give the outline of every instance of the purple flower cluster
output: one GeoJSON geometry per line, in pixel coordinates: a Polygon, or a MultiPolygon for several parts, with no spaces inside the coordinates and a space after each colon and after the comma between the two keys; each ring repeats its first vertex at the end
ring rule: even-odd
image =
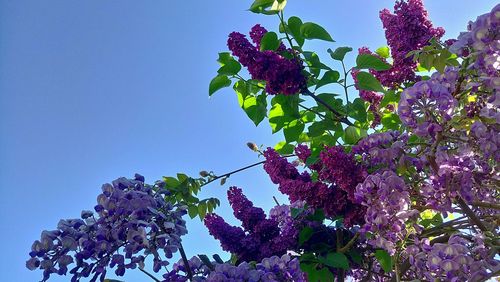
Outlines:
{"type": "MultiPolygon", "coordinates": [[[[306,222],[303,218],[293,218],[291,214],[291,208],[304,208],[304,202],[296,202],[289,205],[278,205],[272,208],[269,214],[271,219],[277,222],[280,229],[281,235],[282,240],[283,240],[282,244],[290,246],[294,246],[298,240],[298,236],[300,231],[303,227],[306,222]]],[[[307,212],[303,215],[308,215],[309,213],[307,212]]]]}
{"type": "Polygon", "coordinates": [[[498,262],[490,254],[484,243],[482,234],[479,234],[470,240],[465,239],[457,235],[452,235],[446,244],[440,243],[432,244],[427,240],[417,240],[414,245],[410,246],[405,250],[411,265],[411,270],[416,278],[425,278],[430,281],[442,280],[445,281],[483,281],[488,278],[490,273],[498,270],[500,266],[498,262]]]}
{"type": "Polygon", "coordinates": [[[428,18],[428,14],[423,5],[422,0],[398,0],[394,7],[394,15],[387,9],[380,11],[380,16],[385,32],[385,36],[390,47],[393,60],[393,65],[390,70],[378,72],[376,76],[382,84],[388,87],[394,88],[406,81],[413,81],[416,79],[414,71],[416,67],[416,64],[411,57],[407,58],[407,54],[411,51],[420,49],[428,43],[430,39],[434,37],[439,39],[444,33],[444,29],[440,28],[434,28],[431,22],[428,18]]]}
{"type": "MultiPolygon", "coordinates": [[[[250,35],[256,46],[249,42],[245,35],[237,32],[232,32],[229,36],[227,44],[233,55],[238,57],[239,61],[243,66],[247,67],[252,79],[261,80],[266,81],[266,92],[270,94],[278,94],[291,95],[301,93],[306,87],[306,79],[302,72],[303,68],[302,63],[298,58],[288,59],[281,55],[280,52],[285,52],[285,46],[281,44],[277,51],[260,51],[260,40],[267,31],[258,24],[251,29],[250,35]]],[[[286,50],[286,52],[290,52],[294,54],[294,50],[286,50]]]]}
{"type": "Polygon", "coordinates": [[[362,156],[363,163],[373,167],[380,165],[387,165],[390,169],[395,169],[396,163],[404,152],[404,146],[406,143],[407,135],[401,135],[398,131],[388,130],[389,131],[378,133],[374,133],[360,140],[357,144],[352,147],[352,152],[362,156]]]}
{"type": "Polygon", "coordinates": [[[365,168],[357,163],[354,158],[353,154],[347,154],[342,146],[333,146],[331,147],[326,147],[320,154],[320,159],[323,167],[319,172],[319,179],[323,181],[336,184],[342,190],[347,193],[347,198],[352,202],[354,202],[354,193],[358,184],[363,182],[367,175],[365,168]]]}
{"type": "MultiPolygon", "coordinates": [[[[264,153],[266,160],[264,168],[274,183],[279,185],[279,190],[284,194],[288,195],[290,202],[301,201],[305,201],[310,207],[323,209],[326,216],[333,217],[341,215],[344,216],[344,225],[349,226],[363,222],[364,208],[352,202],[352,195],[357,183],[363,180],[364,170],[355,163],[353,156],[346,154],[341,147],[326,148],[321,154],[320,159],[316,164],[310,166],[310,168],[317,171],[320,176],[320,181],[313,181],[309,173],[305,172],[299,173],[296,167],[278,154],[275,150],[268,148],[264,153]]],[[[311,155],[306,146],[298,146],[298,155],[303,157],[311,155]]]]}
{"type": "Polygon", "coordinates": [[[288,255],[284,255],[280,257],[274,256],[269,258],[265,258],[253,268],[249,263],[243,263],[237,266],[226,264],[220,264],[215,266],[215,270],[207,277],[207,282],[229,281],[264,281],[269,282],[273,281],[294,282],[306,282],[305,274],[301,272],[298,258],[292,258],[288,255]]]}
{"type": "Polygon", "coordinates": [[[173,253],[177,251],[181,241],[181,236],[187,233],[185,222],[181,217],[186,213],[184,209],[175,207],[165,201],[165,195],[169,192],[164,189],[162,183],[152,186],[145,184],[142,176],[136,174],[135,179],[118,178],[110,184],[105,184],[101,187],[103,193],[98,196],[95,208],[96,214],[91,211],[83,211],[80,219],[61,220],[56,230],[42,232],[41,239],[34,242],[30,254],[31,258],[25,264],[31,271],[38,268],[43,270],[43,281],[47,281],[52,273],[66,275],[70,264],[77,263],[68,273],[73,274],[71,281],[78,281],[83,277],[93,275],[90,281],[103,280],[108,266],[112,268],[116,266],[115,274],[120,276],[124,274],[126,269],[132,269],[138,266],[143,267],[145,256],[152,255],[154,263],[153,270],[156,272],[169,263],[160,257],[158,250],[163,250],[166,258],[171,258],[173,253]]]}
{"type": "Polygon", "coordinates": [[[450,51],[455,53],[464,57],[473,57],[474,62],[473,66],[478,72],[482,80],[493,89],[498,89],[500,86],[500,34],[499,30],[500,26],[500,3],[493,8],[491,12],[480,16],[473,22],[469,23],[468,32],[462,32],[457,39],[449,48],[450,51]]]}
{"type": "MultiPolygon", "coordinates": [[[[419,192],[426,204],[436,210],[444,213],[449,212],[453,212],[453,203],[455,199],[462,198],[465,202],[470,203],[474,201],[484,201],[493,203],[498,201],[498,193],[494,187],[498,175],[495,171],[495,165],[491,166],[481,153],[475,152],[468,143],[461,143],[458,150],[451,150],[444,146],[437,148],[436,157],[435,159],[438,170],[430,175],[429,179],[420,187],[419,192]]],[[[479,213],[488,214],[498,214],[499,210],[478,210],[479,213]]],[[[475,133],[479,130],[473,126],[475,133]]],[[[472,138],[471,143],[478,142],[472,138]]]]}
{"type": "Polygon", "coordinates": [[[420,81],[416,83],[411,87],[407,88],[402,92],[398,108],[398,113],[401,120],[405,125],[413,129],[415,134],[419,136],[435,138],[436,134],[444,129],[442,125],[451,119],[455,113],[458,102],[453,96],[458,75],[457,68],[447,67],[444,74],[436,73],[432,75],[431,79],[424,81],[420,81]]]}
{"type": "Polygon", "coordinates": [[[208,214],[204,222],[212,236],[219,240],[223,249],[237,255],[239,261],[257,261],[273,255],[283,255],[289,249],[293,248],[296,244],[296,240],[292,240],[288,238],[290,230],[285,230],[288,232],[282,232],[278,222],[272,218],[267,219],[265,214],[262,209],[254,207],[252,202],[247,199],[239,188],[231,187],[228,192],[228,198],[233,209],[235,217],[242,222],[243,229],[238,227],[231,226],[224,221],[224,219],[215,214],[208,214]]]}
{"type": "Polygon", "coordinates": [[[382,248],[393,254],[395,251],[396,242],[402,240],[406,234],[405,225],[406,221],[418,215],[418,211],[410,209],[411,200],[408,188],[403,179],[390,170],[385,170],[368,176],[365,181],[357,186],[355,196],[357,202],[367,207],[365,218],[365,223],[360,230],[363,233],[370,232],[374,234],[374,238],[367,242],[377,248],[382,248]]]}
{"type": "Polygon", "coordinates": [[[491,157],[498,162],[500,161],[500,135],[495,125],[486,125],[480,121],[475,121],[471,128],[472,138],[476,141],[479,148],[479,151],[483,154],[484,158],[488,159],[491,157]]]}
{"type": "MultiPolygon", "coordinates": [[[[211,271],[209,267],[202,262],[197,255],[188,260],[189,267],[193,276],[191,281],[197,282],[206,281],[206,277],[210,274],[211,271]]],[[[187,270],[184,262],[181,258],[178,262],[173,264],[172,270],[163,275],[164,281],[162,282],[185,282],[189,281],[187,274],[187,270]]]]}
{"type": "MultiPolygon", "coordinates": [[[[205,267],[197,257],[194,257],[188,261],[192,269],[194,269],[195,276],[193,276],[193,281],[218,282],[234,281],[249,282],[272,282],[276,281],[285,282],[306,282],[306,276],[300,269],[299,260],[288,255],[279,256],[273,256],[269,258],[265,258],[257,264],[252,264],[243,262],[236,266],[228,263],[220,264],[213,262],[214,268],[211,272],[206,266],[205,267]]],[[[185,272],[182,261],[174,265],[174,269],[163,277],[166,278],[165,282],[184,282],[188,281],[187,277],[183,274],[178,273],[181,271],[185,272]]]]}

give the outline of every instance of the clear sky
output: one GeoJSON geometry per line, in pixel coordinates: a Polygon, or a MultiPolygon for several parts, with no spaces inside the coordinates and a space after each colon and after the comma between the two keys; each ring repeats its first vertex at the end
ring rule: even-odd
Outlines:
{"type": "MultiPolygon", "coordinates": [[[[219,174],[258,161],[257,156],[244,145],[249,141],[273,146],[282,136],[271,136],[271,128],[264,122],[257,129],[238,106],[236,96],[229,88],[208,99],[207,87],[218,66],[215,60],[218,52],[225,51],[227,34],[234,30],[246,33],[254,24],[260,23],[269,29],[277,30],[277,18],[256,15],[246,11],[251,1],[220,0],[215,1],[155,0],[144,1],[134,0],[0,0],[0,238],[3,254],[0,258],[0,281],[39,281],[42,271],[31,272],[24,267],[31,245],[44,229],[54,229],[59,219],[79,217],[81,210],[93,208],[102,184],[121,176],[132,177],[135,172],[143,174],[149,182],[181,171],[194,176],[201,170],[212,170],[219,174]]],[[[346,46],[358,47],[366,45],[374,49],[385,44],[378,11],[385,7],[393,8],[393,0],[306,1],[290,0],[286,10],[286,16],[296,15],[307,21],[313,21],[325,26],[337,43],[308,42],[305,47],[316,50],[346,46]]],[[[488,11],[498,2],[494,0],[427,0],[426,4],[433,22],[447,30],[445,38],[456,37],[470,19],[488,11]]],[[[267,210],[273,205],[272,195],[279,195],[261,168],[256,168],[230,178],[227,184],[240,186],[255,204],[267,210]]],[[[190,234],[183,238],[188,255],[220,252],[218,242],[211,238],[199,220],[188,223],[190,234]]],[[[215,184],[204,188],[203,195],[220,197],[223,206],[216,211],[234,222],[225,197],[226,188],[215,184]]],[[[142,273],[125,276],[125,281],[149,281],[142,273]]],[[[50,281],[70,281],[55,276],[50,281]]],[[[331,62],[323,55],[323,61],[331,62]]]]}

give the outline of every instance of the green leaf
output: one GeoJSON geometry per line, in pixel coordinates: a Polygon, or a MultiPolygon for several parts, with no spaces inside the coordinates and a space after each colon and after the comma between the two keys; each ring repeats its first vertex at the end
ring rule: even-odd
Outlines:
{"type": "Polygon", "coordinates": [[[319,122],[315,122],[310,126],[308,128],[308,136],[313,137],[315,137],[323,135],[323,133],[325,133],[327,127],[326,124],[322,121],[317,121],[319,122]]]}
{"type": "Polygon", "coordinates": [[[353,102],[348,104],[347,107],[348,112],[350,117],[351,117],[362,123],[366,122],[367,120],[367,113],[365,105],[365,103],[362,99],[358,98],[356,98],[353,102]]]}
{"type": "Polygon", "coordinates": [[[332,273],[326,268],[323,268],[318,271],[319,281],[322,282],[329,282],[334,281],[334,277],[332,273]]]}
{"type": "Polygon", "coordinates": [[[254,123],[257,126],[266,116],[267,110],[267,106],[266,95],[262,94],[255,97],[254,96],[250,97],[247,97],[244,102],[243,107],[244,110],[248,116],[254,123]]]}
{"type": "Polygon", "coordinates": [[[383,58],[389,58],[390,54],[390,50],[388,46],[382,46],[375,50],[375,53],[382,57],[383,58]]]}
{"type": "Polygon", "coordinates": [[[220,52],[219,54],[219,58],[217,60],[220,64],[222,66],[228,63],[229,61],[234,60],[230,52],[220,52]]]}
{"type": "Polygon", "coordinates": [[[330,49],[327,50],[331,57],[335,60],[342,61],[347,53],[352,51],[353,49],[350,47],[339,47],[334,51],[333,51],[330,49]]]}
{"type": "Polygon", "coordinates": [[[306,209],[302,208],[291,208],[290,211],[291,213],[291,217],[295,219],[300,214],[306,209]]]}
{"type": "Polygon", "coordinates": [[[328,71],[325,72],[325,73],[318,83],[317,82],[316,89],[317,89],[325,85],[337,82],[340,77],[340,73],[338,71],[330,70],[328,71]]]}
{"type": "Polygon", "coordinates": [[[316,209],[314,212],[314,214],[308,216],[307,218],[310,220],[314,221],[323,222],[325,218],[325,215],[322,209],[316,209]]]}
{"type": "Polygon", "coordinates": [[[318,271],[316,268],[317,263],[309,263],[301,262],[300,264],[300,268],[302,272],[307,273],[307,275],[308,281],[313,282],[317,282],[320,280],[318,271]]]}
{"type": "Polygon", "coordinates": [[[209,256],[207,256],[203,254],[199,255],[198,256],[203,263],[204,264],[210,269],[213,270],[215,269],[214,266],[208,257],[209,256]]]}
{"type": "Polygon", "coordinates": [[[164,177],[164,181],[167,187],[171,188],[175,188],[179,186],[180,184],[180,183],[176,178],[172,177],[164,177]]]}
{"type": "Polygon", "coordinates": [[[362,263],[362,258],[361,254],[357,251],[353,250],[351,250],[347,253],[356,264],[361,265],[362,263]]]}
{"type": "Polygon", "coordinates": [[[356,59],[357,69],[373,69],[378,71],[382,71],[390,69],[391,67],[389,64],[383,61],[379,58],[373,55],[369,54],[359,54],[356,59]]]}
{"type": "Polygon", "coordinates": [[[294,142],[298,140],[300,135],[303,131],[305,126],[304,125],[300,120],[294,120],[287,125],[283,129],[286,142],[289,143],[294,142]]]}
{"type": "Polygon", "coordinates": [[[398,130],[400,128],[401,122],[401,121],[398,115],[393,113],[388,113],[390,114],[384,114],[382,118],[381,117],[381,122],[384,127],[385,128],[394,130],[398,130]]]}
{"type": "Polygon", "coordinates": [[[198,207],[194,205],[192,205],[188,207],[188,214],[192,220],[194,218],[198,215],[198,207]]]}
{"type": "Polygon", "coordinates": [[[443,52],[436,58],[435,57],[434,63],[434,67],[441,73],[443,73],[446,66],[446,64],[448,57],[449,57],[447,53],[443,52]]]}
{"type": "Polygon", "coordinates": [[[391,103],[395,103],[399,102],[400,98],[399,92],[397,92],[390,90],[385,93],[380,104],[380,107],[384,107],[391,103]]]}
{"type": "Polygon", "coordinates": [[[310,227],[306,226],[300,231],[299,236],[299,245],[302,245],[309,240],[312,236],[314,232],[314,230],[310,227]]]}
{"type": "Polygon", "coordinates": [[[240,106],[245,112],[249,118],[253,121],[256,126],[266,117],[267,109],[267,97],[264,93],[257,96],[250,93],[248,89],[248,84],[243,81],[239,81],[235,83],[233,88],[237,95],[240,106]]]}
{"type": "Polygon", "coordinates": [[[177,173],[177,177],[180,182],[184,182],[184,181],[188,180],[189,177],[185,174],[181,173],[177,173]]]}
{"type": "Polygon", "coordinates": [[[304,51],[303,53],[305,60],[306,63],[309,67],[317,69],[318,70],[312,71],[314,75],[318,76],[321,69],[327,70],[331,70],[331,68],[321,62],[317,54],[313,52],[308,51],[304,51]]]}
{"type": "Polygon", "coordinates": [[[380,264],[384,271],[384,272],[388,273],[392,270],[393,264],[392,258],[391,257],[386,250],[376,250],[375,255],[376,258],[380,264]]]}
{"type": "Polygon", "coordinates": [[[207,207],[206,203],[200,203],[198,206],[198,213],[201,220],[203,220],[207,212],[207,207]]]}
{"type": "Polygon", "coordinates": [[[272,106],[268,115],[273,134],[279,131],[286,125],[293,120],[300,119],[300,114],[298,109],[299,97],[298,95],[277,95],[272,98],[271,102],[272,106]]]}
{"type": "Polygon", "coordinates": [[[310,22],[306,22],[301,25],[300,30],[300,34],[306,39],[318,39],[327,41],[334,42],[334,41],[330,35],[324,28],[317,24],[310,22]]]}
{"type": "Polygon", "coordinates": [[[280,45],[280,42],[276,33],[274,32],[266,32],[262,38],[260,45],[260,50],[262,51],[269,50],[273,51],[277,50],[280,45]]]}
{"type": "Polygon", "coordinates": [[[302,25],[303,24],[301,19],[295,16],[293,16],[288,19],[288,26],[290,30],[291,34],[296,41],[298,45],[302,47],[305,41],[302,35],[301,34],[300,29],[302,25]]]}
{"type": "Polygon", "coordinates": [[[275,0],[258,0],[254,1],[249,9],[251,12],[258,13],[265,13],[267,8],[268,8],[272,6],[275,0]]]}
{"type": "Polygon", "coordinates": [[[220,63],[221,67],[218,71],[219,76],[220,75],[236,75],[241,69],[241,65],[238,61],[233,58],[229,52],[221,52],[217,61],[220,63]]]}
{"type": "Polygon", "coordinates": [[[301,121],[305,123],[309,123],[314,121],[316,116],[316,114],[307,110],[303,110],[305,111],[301,111],[301,121]]]}
{"type": "Polygon", "coordinates": [[[349,269],[349,262],[347,257],[342,253],[334,252],[336,253],[330,253],[329,252],[325,259],[325,257],[320,257],[319,260],[324,264],[334,268],[340,268],[345,270],[349,269]]]}
{"type": "Polygon", "coordinates": [[[384,88],[382,86],[378,80],[371,74],[367,72],[362,72],[362,71],[357,74],[358,86],[360,89],[381,92],[385,92],[384,88]]]}
{"type": "Polygon", "coordinates": [[[231,80],[225,75],[219,75],[212,79],[211,83],[210,81],[209,90],[209,96],[213,95],[215,92],[223,88],[228,87],[231,85],[231,80]]]}
{"type": "MultiPolygon", "coordinates": [[[[327,93],[322,93],[315,96],[319,97],[318,98],[327,104],[331,107],[336,110],[341,114],[345,114],[345,109],[342,104],[342,100],[335,97],[339,96],[337,94],[327,93]]],[[[325,107],[322,103],[317,102],[318,108],[316,109],[320,112],[324,112],[329,113],[330,111],[329,109],[325,107]]]]}
{"type": "Polygon", "coordinates": [[[345,130],[344,134],[344,138],[343,138],[346,144],[355,144],[361,139],[361,135],[360,134],[359,129],[353,126],[348,126],[345,130]]]}
{"type": "Polygon", "coordinates": [[[221,264],[225,263],[224,262],[218,254],[215,254],[212,256],[217,263],[221,264]]]}
{"type": "Polygon", "coordinates": [[[219,67],[218,74],[221,75],[236,75],[241,69],[241,65],[238,61],[234,60],[230,60],[232,61],[229,61],[220,68],[219,67]]]}
{"type": "Polygon", "coordinates": [[[422,67],[429,71],[431,70],[434,63],[434,56],[430,54],[424,53],[422,53],[419,57],[418,61],[422,67]]]}
{"type": "Polygon", "coordinates": [[[274,148],[278,153],[283,154],[289,154],[293,153],[293,152],[295,148],[293,145],[289,144],[285,141],[282,141],[278,143],[274,148]]]}

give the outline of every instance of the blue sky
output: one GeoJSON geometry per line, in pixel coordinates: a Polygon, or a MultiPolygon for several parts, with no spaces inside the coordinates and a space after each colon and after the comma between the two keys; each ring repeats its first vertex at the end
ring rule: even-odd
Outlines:
{"type": "MultiPolygon", "coordinates": [[[[208,99],[207,86],[217,69],[217,53],[226,50],[226,37],[233,29],[246,33],[254,24],[260,23],[269,29],[277,30],[277,18],[256,15],[246,11],[251,1],[220,0],[216,1],[49,0],[0,0],[0,180],[0,240],[4,254],[0,258],[0,281],[39,281],[42,272],[29,272],[24,266],[31,244],[44,229],[53,229],[60,218],[76,218],[81,210],[93,207],[101,185],[120,176],[132,177],[135,172],[143,174],[149,182],[180,172],[196,176],[200,170],[211,170],[221,173],[258,161],[257,156],[245,146],[248,141],[273,146],[282,136],[271,136],[271,129],[265,122],[257,129],[238,106],[236,97],[229,88],[208,99]]],[[[289,1],[286,16],[298,15],[305,21],[314,21],[324,26],[337,42],[327,44],[313,41],[306,43],[306,48],[325,54],[324,49],[344,46],[376,48],[385,44],[378,11],[385,7],[393,8],[393,0],[373,1],[361,0],[339,1],[289,1]]],[[[456,37],[469,20],[490,10],[497,2],[493,0],[427,0],[426,4],[433,22],[447,30],[445,38],[456,37]]],[[[268,210],[273,204],[272,196],[279,194],[262,170],[255,168],[230,178],[227,184],[240,186],[255,204],[268,210]]],[[[189,234],[184,239],[187,255],[220,253],[218,242],[212,239],[200,221],[189,222],[189,234]]],[[[203,195],[220,197],[223,206],[216,211],[234,222],[225,197],[226,188],[215,184],[204,188],[203,195]]],[[[149,281],[142,273],[125,276],[125,281],[149,281]]],[[[68,278],[53,277],[50,281],[68,281],[68,278]]]]}

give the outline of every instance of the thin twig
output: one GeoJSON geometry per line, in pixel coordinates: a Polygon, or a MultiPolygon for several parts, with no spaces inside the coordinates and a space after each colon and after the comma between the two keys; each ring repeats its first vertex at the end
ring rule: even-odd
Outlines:
{"type": "MultiPolygon", "coordinates": [[[[201,187],[205,186],[217,180],[222,178],[231,176],[231,175],[242,171],[248,169],[262,164],[266,162],[265,160],[264,160],[244,167],[215,177],[206,182],[199,186],[201,187]]],[[[295,155],[293,154],[288,155],[282,156],[285,158],[294,157],[295,155]]]]}
{"type": "Polygon", "coordinates": [[[339,121],[345,123],[345,124],[350,126],[354,126],[354,124],[341,114],[330,106],[330,105],[325,102],[319,98],[307,89],[305,89],[303,94],[311,97],[317,102],[323,105],[335,115],[339,118],[339,121]]]}
{"type": "Polygon", "coordinates": [[[324,119],[328,119],[335,122],[337,122],[340,120],[336,120],[321,113],[312,109],[302,105],[303,104],[298,104],[298,106],[302,108],[315,114],[324,119]]]}
{"type": "Polygon", "coordinates": [[[274,195],[273,197],[274,202],[275,200],[276,205],[280,206],[279,202],[278,201],[274,195]]]}
{"type": "Polygon", "coordinates": [[[160,280],[153,276],[153,275],[142,268],[139,267],[139,270],[148,276],[153,280],[157,282],[161,282],[161,280],[160,280]]]}

